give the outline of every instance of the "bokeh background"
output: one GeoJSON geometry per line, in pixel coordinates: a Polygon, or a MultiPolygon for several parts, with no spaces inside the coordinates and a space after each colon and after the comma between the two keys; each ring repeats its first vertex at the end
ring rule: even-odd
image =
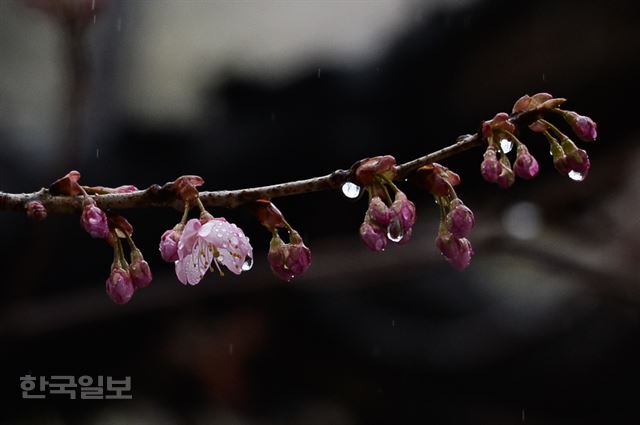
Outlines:
{"type": "Polygon", "coordinates": [[[126,306],[114,305],[103,291],[113,254],[108,246],[85,235],[74,216],[54,216],[36,223],[17,213],[2,213],[2,296],[0,300],[1,424],[339,424],[638,424],[640,336],[640,156],[637,111],[640,35],[638,7],[632,0],[540,0],[533,2],[498,0],[243,1],[81,0],[74,19],[61,20],[52,7],[54,0],[0,1],[0,191],[30,192],[77,168],[85,184],[149,186],[189,173],[203,176],[208,190],[255,186],[325,174],[367,156],[391,154],[402,162],[448,145],[527,93],[546,91],[568,99],[567,108],[592,116],[599,124],[599,141],[587,146],[593,167],[586,181],[578,184],[554,172],[544,138],[523,137],[542,166],[539,176],[505,191],[483,181],[478,172],[483,150],[477,149],[444,162],[463,177],[457,194],[476,212],[477,225],[471,237],[476,252],[471,266],[461,274],[447,266],[435,248],[438,212],[429,195],[409,186],[402,186],[419,209],[412,242],[374,254],[357,239],[367,201],[351,201],[334,191],[277,200],[277,204],[313,251],[313,265],[307,274],[288,285],[271,276],[265,256],[270,237],[245,210],[212,210],[239,224],[251,238],[256,254],[254,270],[239,277],[209,275],[197,287],[183,287],[157,251],[158,237],[180,219],[179,211],[137,210],[125,213],[156,278],[126,306]],[[90,375],[131,376],[133,400],[86,401],[51,395],[45,400],[21,400],[19,376],[90,375]]]}

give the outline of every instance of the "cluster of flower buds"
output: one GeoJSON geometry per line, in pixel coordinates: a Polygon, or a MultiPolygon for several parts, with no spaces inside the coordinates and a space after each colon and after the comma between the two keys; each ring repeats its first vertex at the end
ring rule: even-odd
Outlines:
{"type": "Polygon", "coordinates": [[[253,203],[251,207],[258,220],[272,235],[267,258],[273,273],[282,280],[289,282],[294,278],[306,272],[311,263],[311,254],[310,250],[304,243],[299,233],[290,226],[280,211],[273,203],[268,200],[261,199],[253,203]],[[281,238],[279,234],[279,229],[285,229],[288,234],[289,242],[285,243],[281,238]]]}
{"type": "Polygon", "coordinates": [[[199,283],[207,272],[215,266],[221,276],[225,275],[220,266],[225,267],[234,274],[239,274],[250,269],[253,264],[253,250],[248,238],[239,227],[221,217],[215,217],[206,210],[199,198],[197,187],[203,184],[204,180],[198,176],[182,176],[172,184],[177,196],[184,200],[185,208],[182,221],[171,229],[164,232],[161,238],[159,249],[162,257],[165,261],[174,263],[176,274],[180,282],[186,285],[195,285],[199,283]],[[200,218],[187,220],[189,211],[194,202],[200,207],[200,218]]]}
{"type": "MultiPolygon", "coordinates": [[[[80,221],[81,226],[92,238],[103,239],[114,249],[114,256],[110,275],[106,282],[106,292],[113,301],[119,304],[127,303],[132,297],[135,290],[146,287],[150,284],[152,277],[149,265],[145,260],[141,252],[136,246],[132,238],[133,228],[129,222],[122,216],[107,213],[98,206],[96,201],[90,194],[98,195],[116,193],[130,193],[138,190],[135,186],[127,185],[114,188],[81,186],[78,182],[80,178],[80,173],[74,170],[54,182],[49,188],[49,192],[53,195],[82,196],[82,209],[80,221]],[[126,239],[130,249],[130,263],[125,259],[124,248],[122,242],[126,239]]],[[[38,202],[27,203],[27,215],[36,218],[40,215],[46,216],[46,209],[38,202]]]]}
{"type": "Polygon", "coordinates": [[[384,251],[389,241],[396,243],[403,244],[410,240],[412,233],[412,229],[416,219],[416,207],[407,197],[393,182],[396,172],[395,167],[396,163],[394,157],[388,155],[369,158],[363,161],[356,170],[355,175],[358,182],[365,187],[369,195],[369,204],[364,221],[360,227],[360,237],[369,249],[376,251],[384,251]],[[394,193],[392,199],[390,191],[394,193]]]}
{"type": "Polygon", "coordinates": [[[440,210],[440,221],[438,235],[436,239],[436,245],[444,257],[451,265],[460,270],[464,269],[469,266],[473,252],[472,246],[467,237],[475,224],[475,218],[473,213],[456,194],[454,187],[460,183],[460,178],[458,174],[437,163],[433,163],[422,167],[417,172],[417,181],[428,191],[433,195],[440,210]]]}
{"type": "Polygon", "coordinates": [[[509,119],[509,115],[505,113],[499,113],[493,119],[483,122],[482,129],[482,135],[489,145],[485,151],[481,165],[481,174],[486,181],[496,183],[502,188],[509,188],[515,181],[515,176],[527,180],[536,176],[539,170],[539,165],[537,161],[530,153],[527,147],[516,137],[517,129],[509,119]],[[516,144],[516,159],[512,165],[507,155],[516,144]]]}
{"type": "MultiPolygon", "coordinates": [[[[560,115],[581,141],[595,141],[598,127],[590,118],[559,107],[566,101],[546,93],[539,93],[533,96],[525,95],[516,102],[510,115],[503,112],[482,123],[481,136],[488,144],[480,167],[483,178],[504,188],[510,187],[517,177],[527,180],[538,175],[539,165],[526,146],[517,138],[518,130],[514,122],[526,122],[531,131],[543,134],[548,140],[555,169],[575,180],[583,180],[589,172],[590,160],[585,150],[579,149],[571,139],[547,119],[552,114],[560,115]],[[513,164],[507,155],[516,146],[513,164]]],[[[223,277],[222,266],[237,275],[252,268],[253,262],[253,249],[248,238],[240,228],[221,217],[214,217],[204,208],[198,188],[205,182],[200,176],[183,176],[166,185],[185,206],[182,220],[162,235],[159,248],[162,259],[174,264],[177,277],[183,285],[197,285],[207,272],[215,267],[223,277]],[[196,205],[200,208],[199,218],[188,219],[191,208],[196,205]]],[[[115,188],[79,186],[80,173],[72,171],[49,187],[50,194],[82,198],[81,227],[94,238],[104,239],[113,247],[114,257],[110,275],[106,282],[106,290],[111,299],[118,304],[127,303],[137,289],[147,287],[152,279],[151,269],[132,239],[133,228],[125,218],[101,210],[94,195],[129,193],[139,190],[129,184],[115,188]],[[125,259],[123,240],[127,241],[130,253],[129,262],[125,259]]],[[[393,183],[398,176],[395,157],[385,155],[365,159],[355,165],[354,182],[347,182],[342,189],[347,197],[356,198],[363,186],[368,194],[370,201],[358,233],[366,246],[373,251],[384,251],[389,242],[404,244],[410,240],[416,219],[416,205],[393,183]]],[[[460,183],[460,175],[437,163],[431,163],[421,167],[409,177],[433,195],[440,210],[439,230],[435,243],[447,261],[461,271],[469,266],[474,252],[468,237],[475,223],[474,214],[457,195],[454,188],[460,183]]],[[[272,234],[267,257],[271,269],[276,276],[287,282],[307,271],[311,263],[311,253],[298,232],[291,227],[277,207],[269,200],[261,199],[249,205],[260,223],[272,234]],[[287,232],[288,242],[283,241],[279,233],[283,228],[287,232]]],[[[41,220],[47,217],[47,210],[42,202],[34,200],[25,204],[26,213],[31,218],[41,220]]]]}
{"type": "MultiPolygon", "coordinates": [[[[512,117],[529,112],[537,115],[529,127],[531,131],[544,134],[550,144],[550,150],[555,168],[562,174],[567,175],[573,180],[582,181],[587,175],[591,165],[586,151],[577,147],[573,141],[553,124],[542,117],[543,112],[551,112],[561,116],[582,141],[594,141],[597,136],[597,125],[591,118],[577,114],[576,112],[559,109],[566,99],[554,97],[547,93],[539,93],[532,96],[525,95],[516,102],[512,111],[512,117]]],[[[523,179],[531,179],[538,173],[539,167],[537,162],[523,143],[516,137],[517,129],[507,113],[499,113],[492,119],[482,123],[482,136],[488,143],[481,166],[481,174],[486,181],[498,183],[503,189],[513,185],[515,175],[523,179]],[[512,168],[507,154],[515,143],[517,147],[516,159],[512,168]]]]}
{"type": "Polygon", "coordinates": [[[113,301],[118,304],[124,304],[129,302],[136,290],[144,288],[148,286],[152,280],[152,276],[149,264],[145,261],[141,252],[136,246],[132,238],[133,229],[130,223],[122,216],[114,215],[108,219],[108,235],[106,239],[109,244],[113,247],[114,253],[114,257],[110,275],[106,282],[106,292],[113,301]],[[123,240],[127,240],[130,250],[130,263],[125,258],[123,240]]]}

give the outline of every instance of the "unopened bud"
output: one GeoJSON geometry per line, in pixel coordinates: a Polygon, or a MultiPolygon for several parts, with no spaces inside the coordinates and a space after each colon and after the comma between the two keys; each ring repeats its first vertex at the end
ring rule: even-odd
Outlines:
{"type": "Polygon", "coordinates": [[[26,212],[28,217],[35,220],[43,220],[47,218],[47,211],[44,205],[39,201],[29,201],[25,206],[26,212]]]}

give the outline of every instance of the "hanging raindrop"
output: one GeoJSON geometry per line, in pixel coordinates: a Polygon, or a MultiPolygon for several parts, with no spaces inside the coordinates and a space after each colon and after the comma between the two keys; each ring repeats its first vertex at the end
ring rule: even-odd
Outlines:
{"type": "Polygon", "coordinates": [[[396,243],[402,240],[404,236],[404,232],[402,226],[398,217],[392,219],[387,228],[387,238],[391,241],[396,243]]]}
{"type": "Polygon", "coordinates": [[[585,179],[586,175],[582,173],[573,170],[568,173],[569,178],[570,178],[575,181],[582,181],[585,179]]]}
{"type": "Polygon", "coordinates": [[[242,269],[243,271],[247,271],[251,269],[253,265],[253,258],[249,256],[247,256],[243,264],[242,265],[242,269]]]}
{"type": "Polygon", "coordinates": [[[361,187],[351,182],[347,182],[342,185],[342,191],[345,197],[349,198],[350,199],[357,199],[361,192],[361,187]]]}
{"type": "Polygon", "coordinates": [[[501,139],[500,142],[500,146],[503,153],[508,153],[512,150],[513,146],[513,142],[507,139],[501,139]]]}

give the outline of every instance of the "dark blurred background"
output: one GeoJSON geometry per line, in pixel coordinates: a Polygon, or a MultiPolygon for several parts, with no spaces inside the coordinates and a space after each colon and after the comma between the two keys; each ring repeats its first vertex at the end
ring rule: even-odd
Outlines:
{"type": "Polygon", "coordinates": [[[83,1],[74,22],[60,20],[50,7],[53,1],[0,1],[0,191],[30,192],[77,168],[85,185],[151,185],[188,173],[204,176],[206,190],[242,188],[325,174],[367,156],[392,153],[400,163],[448,145],[460,134],[475,132],[481,120],[507,110],[519,96],[544,91],[569,99],[566,107],[591,116],[599,124],[599,141],[586,145],[593,167],[586,181],[577,184],[554,171],[544,138],[523,137],[542,166],[539,176],[504,191],[483,181],[478,172],[483,150],[477,149],[444,162],[463,177],[457,194],[476,212],[477,225],[471,237],[476,252],[471,266],[461,274],[448,267],[434,246],[439,213],[428,194],[403,185],[419,211],[411,243],[379,253],[368,252],[356,234],[367,204],[329,191],[276,201],[313,251],[313,265],[306,275],[287,285],[270,274],[265,255],[270,237],[245,210],[212,210],[243,227],[257,252],[253,270],[238,277],[209,275],[196,287],[183,287],[157,253],[158,237],[180,219],[179,211],[136,209],[125,214],[135,227],[135,239],[153,268],[155,281],[125,306],[114,305],[103,291],[112,258],[111,248],[82,232],[76,216],[54,216],[36,223],[17,213],[1,213],[3,295],[0,299],[1,395],[0,423],[12,424],[463,424],[637,424],[640,341],[640,215],[640,156],[637,111],[640,33],[636,3],[630,0],[589,1],[417,0],[355,1],[83,1]],[[60,394],[43,400],[21,400],[20,375],[131,376],[133,400],[69,400],[60,394]]]}

